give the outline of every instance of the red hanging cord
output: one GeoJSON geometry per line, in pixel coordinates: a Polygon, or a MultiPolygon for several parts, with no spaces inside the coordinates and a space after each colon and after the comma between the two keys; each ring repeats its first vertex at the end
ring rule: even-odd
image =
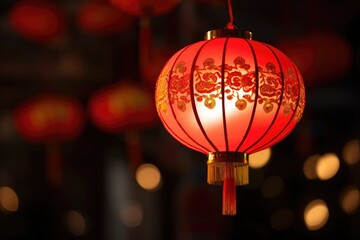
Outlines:
{"type": "Polygon", "coordinates": [[[226,163],[225,162],[224,171],[223,191],[222,202],[222,214],[231,216],[236,215],[236,185],[234,175],[234,168],[232,164],[226,163]]]}
{"type": "Polygon", "coordinates": [[[233,23],[233,12],[231,2],[231,0],[228,0],[228,8],[229,12],[230,22],[228,23],[226,28],[229,29],[234,29],[235,27],[233,23]]]}

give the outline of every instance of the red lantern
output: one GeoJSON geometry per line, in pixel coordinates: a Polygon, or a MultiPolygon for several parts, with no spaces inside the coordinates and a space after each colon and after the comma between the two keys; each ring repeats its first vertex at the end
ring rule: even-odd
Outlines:
{"type": "Polygon", "coordinates": [[[113,133],[119,133],[131,129],[140,129],[149,127],[153,125],[157,119],[157,117],[154,104],[152,100],[152,95],[141,87],[140,86],[130,82],[120,82],[104,88],[99,91],[90,99],[89,106],[90,118],[99,128],[106,132],[113,133]]]}
{"type": "Polygon", "coordinates": [[[118,7],[123,11],[132,15],[138,16],[151,15],[159,15],[164,14],[168,12],[174,8],[180,1],[181,0],[131,0],[133,1],[125,0],[110,0],[111,3],[118,7]]]}
{"type": "Polygon", "coordinates": [[[131,25],[134,20],[134,18],[121,12],[118,8],[108,3],[104,2],[98,2],[93,0],[86,3],[79,9],[77,16],[77,21],[80,28],[84,31],[90,34],[99,35],[108,35],[116,33],[124,30],[131,25]]]}
{"type": "Polygon", "coordinates": [[[303,81],[299,71],[293,62],[279,50],[265,43],[251,40],[251,33],[232,29],[226,29],[209,31],[205,40],[190,45],[175,53],[165,65],[157,81],[155,96],[158,114],[162,122],[171,135],[186,146],[197,151],[208,154],[208,184],[223,184],[223,215],[236,215],[236,192],[235,185],[248,184],[248,155],[272,146],[287,136],[294,128],[301,118],[305,103],[305,91],[303,81]]]}
{"type": "Polygon", "coordinates": [[[108,86],[94,94],[89,101],[89,108],[90,118],[94,123],[98,127],[104,131],[110,133],[124,133],[128,157],[130,161],[130,166],[134,169],[140,165],[142,161],[142,150],[138,133],[137,135],[137,130],[144,129],[153,126],[157,120],[157,116],[154,103],[152,99],[152,94],[139,85],[129,81],[124,81],[108,86]]]}
{"type": "Polygon", "coordinates": [[[53,142],[62,142],[71,140],[78,136],[82,130],[84,123],[83,111],[79,103],[75,99],[59,95],[45,94],[28,101],[17,108],[15,112],[15,125],[18,130],[26,140],[36,143],[53,142]]]}
{"type": "Polygon", "coordinates": [[[17,107],[14,112],[14,122],[17,130],[28,142],[47,144],[47,155],[46,159],[48,179],[54,185],[59,185],[61,181],[61,163],[60,152],[58,144],[76,138],[82,131],[84,124],[83,110],[77,100],[64,96],[49,94],[45,94],[29,100],[25,103],[17,107]]]}
{"type": "Polygon", "coordinates": [[[19,2],[15,5],[10,13],[10,25],[23,36],[32,40],[39,42],[50,42],[56,40],[64,33],[65,29],[65,15],[61,9],[57,5],[50,1],[30,0],[24,0],[19,2]]]}

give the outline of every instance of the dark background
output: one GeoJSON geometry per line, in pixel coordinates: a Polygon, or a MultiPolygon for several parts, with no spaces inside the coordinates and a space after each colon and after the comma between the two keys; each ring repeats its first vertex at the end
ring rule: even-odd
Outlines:
{"type": "MultiPolygon", "coordinates": [[[[41,44],[25,38],[11,28],[8,21],[10,9],[19,1],[11,0],[1,0],[0,5],[0,186],[9,186],[17,193],[19,200],[19,210],[12,213],[0,211],[0,239],[344,239],[360,239],[360,220],[359,209],[351,215],[346,214],[339,205],[339,198],[344,188],[350,185],[360,187],[360,172],[359,163],[350,167],[341,160],[343,146],[351,139],[359,139],[359,32],[360,2],[355,0],[333,1],[317,0],[297,1],[284,0],[262,1],[247,0],[233,1],[234,23],[238,28],[252,31],[255,39],[281,48],[279,43],[314,32],[331,31],[347,41],[351,50],[351,61],[347,69],[334,78],[305,80],[307,101],[303,118],[296,129],[285,140],[274,146],[271,160],[263,169],[250,171],[250,186],[238,188],[238,213],[236,217],[221,217],[221,188],[206,185],[206,156],[189,150],[172,139],[160,123],[139,132],[143,154],[143,161],[157,165],[163,176],[162,188],[155,192],[146,192],[137,185],[128,166],[124,133],[104,133],[87,118],[84,130],[78,138],[61,145],[64,177],[61,187],[54,187],[46,180],[44,163],[45,147],[40,144],[32,144],[23,139],[15,130],[12,121],[12,113],[15,107],[30,98],[45,91],[69,95],[77,98],[86,110],[90,96],[96,91],[112,83],[126,79],[141,83],[139,71],[139,18],[135,17],[128,29],[110,36],[95,36],[84,33],[75,22],[77,10],[86,0],[60,0],[55,2],[67,12],[67,31],[63,39],[55,44],[41,44]],[[305,179],[301,166],[309,155],[335,152],[340,158],[341,163],[339,171],[332,179],[325,181],[305,179]],[[307,202],[317,198],[323,199],[329,207],[329,219],[324,227],[316,231],[307,230],[303,218],[303,212],[307,202]],[[134,228],[126,227],[119,218],[120,207],[130,199],[142,204],[144,217],[141,225],[134,228]],[[260,186],[263,179],[272,175],[280,176],[284,182],[284,191],[275,198],[266,198],[261,195],[260,186]],[[67,227],[63,214],[71,210],[76,210],[84,216],[87,230],[80,236],[74,235],[67,227]],[[291,209],[293,218],[282,220],[291,222],[282,232],[271,227],[271,216],[279,208],[291,209]]],[[[154,50],[167,46],[171,54],[191,43],[201,40],[207,30],[225,27],[229,19],[226,1],[206,1],[184,0],[168,13],[150,18],[154,50]]],[[[333,53],[329,51],[323,54],[325,59],[333,53]]],[[[323,72],[329,69],[318,66],[323,72]]]]}

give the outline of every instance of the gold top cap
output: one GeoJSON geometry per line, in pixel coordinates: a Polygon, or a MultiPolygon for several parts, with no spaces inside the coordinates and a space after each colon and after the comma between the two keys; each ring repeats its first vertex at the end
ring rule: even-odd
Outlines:
{"type": "Polygon", "coordinates": [[[253,34],[252,36],[252,32],[248,31],[241,30],[235,29],[230,29],[224,28],[226,29],[219,29],[209,30],[205,35],[205,40],[208,40],[221,37],[229,37],[244,38],[250,40],[252,40],[253,34]]]}
{"type": "Polygon", "coordinates": [[[243,163],[247,164],[249,159],[249,155],[247,153],[239,152],[210,152],[208,155],[208,162],[206,163],[225,162],[234,162],[243,163]]]}

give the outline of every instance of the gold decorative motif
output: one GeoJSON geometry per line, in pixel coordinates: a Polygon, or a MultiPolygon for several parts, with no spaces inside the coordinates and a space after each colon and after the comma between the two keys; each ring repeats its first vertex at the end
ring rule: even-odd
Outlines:
{"type": "Polygon", "coordinates": [[[158,78],[157,83],[155,95],[156,103],[156,107],[158,112],[162,112],[165,114],[169,113],[168,112],[168,107],[167,109],[168,103],[168,78],[169,68],[166,66],[162,71],[158,78]]]}
{"type": "Polygon", "coordinates": [[[254,103],[257,99],[257,103],[261,105],[265,113],[269,113],[276,109],[281,105],[285,116],[289,116],[291,112],[295,110],[297,102],[300,96],[299,106],[295,115],[295,121],[300,120],[305,102],[305,93],[303,85],[300,85],[292,69],[288,67],[287,72],[279,72],[276,65],[270,62],[263,66],[259,66],[257,71],[241,57],[236,57],[232,64],[216,65],[214,58],[208,58],[203,62],[203,66],[196,65],[192,73],[183,61],[178,62],[169,77],[169,71],[168,66],[164,69],[158,79],[156,95],[157,109],[167,114],[167,103],[177,106],[175,107],[181,111],[186,111],[187,105],[191,102],[190,89],[190,84],[191,74],[193,75],[193,91],[194,97],[197,102],[202,102],[206,108],[213,109],[217,106],[217,101],[222,101],[223,97],[234,103],[235,107],[241,111],[246,109],[249,103],[254,103]],[[280,104],[281,94],[283,99],[280,104]],[[224,88],[222,93],[222,83],[224,88]],[[222,70],[224,75],[222,77],[222,70]]]}

